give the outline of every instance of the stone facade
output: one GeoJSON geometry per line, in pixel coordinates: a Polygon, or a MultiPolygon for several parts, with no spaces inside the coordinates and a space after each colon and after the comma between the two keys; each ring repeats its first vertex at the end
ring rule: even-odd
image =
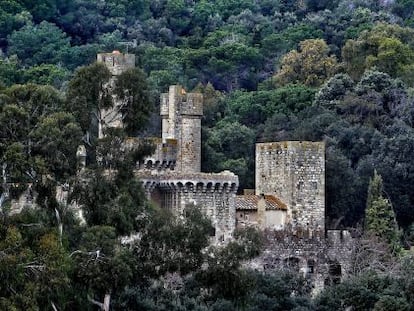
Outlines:
{"type": "Polygon", "coordinates": [[[148,197],[156,204],[161,207],[172,210],[177,215],[181,215],[187,205],[193,205],[200,206],[206,215],[210,218],[215,229],[215,238],[217,242],[221,242],[229,240],[235,228],[235,196],[238,186],[238,180],[237,176],[230,172],[223,172],[219,174],[199,173],[192,173],[182,174],[178,173],[160,174],[152,174],[146,170],[137,171],[137,176],[141,179],[148,197]]]}
{"type": "Polygon", "coordinates": [[[297,226],[314,230],[319,230],[323,231],[325,227],[325,144],[322,142],[296,141],[287,141],[283,142],[261,143],[256,144],[256,195],[263,194],[274,195],[287,205],[287,214],[288,220],[293,227],[297,226]]]}
{"type": "Polygon", "coordinates": [[[164,144],[169,140],[176,140],[178,147],[178,152],[176,162],[176,169],[182,172],[201,172],[201,118],[203,114],[203,101],[202,94],[196,93],[186,93],[184,89],[178,85],[174,85],[169,87],[169,92],[161,94],[161,102],[160,113],[162,120],[162,140],[164,144]]]}
{"type": "Polygon", "coordinates": [[[353,250],[354,242],[348,231],[336,230],[328,230],[326,236],[324,232],[314,232],[307,230],[292,230],[292,228],[287,228],[280,231],[265,231],[265,235],[267,247],[265,251],[259,257],[248,263],[248,266],[261,271],[268,272],[284,270],[290,270],[299,273],[308,280],[309,286],[311,286],[313,294],[317,294],[324,286],[339,283],[341,279],[347,276],[353,250]]]}
{"type": "Polygon", "coordinates": [[[143,183],[148,198],[155,204],[163,208],[170,209],[178,216],[182,214],[185,207],[189,205],[195,205],[200,206],[205,214],[210,217],[215,228],[215,242],[222,242],[230,240],[236,225],[235,202],[236,192],[238,188],[238,177],[231,172],[227,171],[218,174],[201,172],[201,119],[203,112],[203,101],[202,94],[196,93],[187,93],[180,85],[174,85],[169,87],[169,92],[161,94],[160,114],[162,119],[162,137],[152,139],[156,149],[153,155],[146,158],[142,163],[138,163],[136,173],[143,183]]]}

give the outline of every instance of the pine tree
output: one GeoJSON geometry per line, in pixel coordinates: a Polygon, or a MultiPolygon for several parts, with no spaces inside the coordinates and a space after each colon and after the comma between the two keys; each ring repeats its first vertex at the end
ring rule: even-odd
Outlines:
{"type": "Polygon", "coordinates": [[[374,175],[369,184],[366,209],[365,222],[365,233],[377,236],[387,242],[396,251],[399,247],[400,233],[392,206],[389,200],[383,197],[383,186],[382,177],[374,170],[374,175]]]}

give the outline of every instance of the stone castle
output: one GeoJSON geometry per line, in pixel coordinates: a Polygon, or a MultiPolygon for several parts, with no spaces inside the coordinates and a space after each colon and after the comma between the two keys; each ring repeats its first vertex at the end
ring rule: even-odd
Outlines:
{"type": "MultiPolygon", "coordinates": [[[[194,204],[202,207],[215,226],[218,241],[228,240],[236,226],[256,225],[262,228],[282,229],[288,226],[305,228],[309,230],[323,232],[325,228],[325,147],[323,142],[302,142],[292,141],[256,144],[256,191],[246,191],[244,195],[237,196],[238,184],[238,177],[229,171],[218,173],[201,173],[201,121],[203,114],[203,96],[198,93],[188,93],[178,84],[169,87],[168,93],[161,94],[160,105],[160,114],[162,122],[162,133],[160,138],[153,139],[156,152],[141,163],[137,163],[136,175],[142,180],[148,198],[156,204],[180,214],[186,205],[194,204]]],[[[97,61],[105,64],[113,75],[112,84],[117,75],[134,66],[134,55],[115,52],[98,54],[97,61]]],[[[122,127],[122,119],[117,110],[118,103],[114,97],[114,108],[101,111],[100,132],[103,136],[103,129],[111,127],[122,127]]]]}
{"type": "MultiPolygon", "coordinates": [[[[311,278],[318,288],[324,283],[336,280],[346,273],[352,245],[348,231],[328,230],[325,226],[325,146],[324,142],[292,141],[261,143],[256,144],[256,190],[245,190],[244,195],[237,195],[239,182],[237,176],[229,171],[218,173],[201,173],[201,121],[203,114],[203,96],[198,93],[188,93],[178,84],[169,87],[168,93],[161,94],[160,113],[162,121],[162,136],[153,140],[156,146],[155,153],[141,163],[137,163],[136,174],[141,180],[148,198],[160,207],[172,210],[174,214],[180,215],[187,205],[198,205],[212,221],[215,229],[214,236],[217,243],[230,240],[236,227],[255,226],[265,230],[268,242],[268,247],[262,256],[252,264],[259,269],[273,269],[287,267],[300,271],[311,278]]],[[[133,55],[116,52],[110,53],[98,54],[97,60],[104,63],[113,75],[113,79],[123,71],[133,67],[135,59],[133,55]]],[[[105,127],[122,127],[122,119],[117,112],[117,104],[115,100],[114,109],[101,111],[100,134],[105,127]]]]}

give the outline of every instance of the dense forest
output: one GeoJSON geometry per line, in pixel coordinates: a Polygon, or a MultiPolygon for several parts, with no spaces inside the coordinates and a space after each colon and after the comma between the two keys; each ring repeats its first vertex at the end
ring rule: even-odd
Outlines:
{"type": "Polygon", "coordinates": [[[2,168],[2,185],[0,203],[0,310],[93,310],[110,302],[112,310],[346,310],[414,310],[414,263],[405,256],[414,239],[414,0],[337,0],[333,1],[299,0],[105,0],[99,1],[77,0],[0,0],[0,161],[2,168]],[[202,168],[208,173],[229,169],[240,177],[240,188],[254,188],[254,142],[287,140],[326,141],[327,228],[361,228],[384,235],[400,270],[392,274],[366,273],[327,288],[314,299],[310,298],[306,280],[289,273],[266,275],[242,269],[242,262],[261,251],[261,234],[252,230],[237,232],[234,242],[222,248],[207,247],[211,223],[191,207],[182,220],[173,220],[168,212],[157,210],[146,201],[139,182],[132,175],[133,163],[151,153],[151,145],[141,145],[137,149],[119,152],[122,137],[157,134],[157,109],[160,94],[173,84],[182,84],[187,90],[203,92],[204,100],[202,168]],[[125,113],[126,131],[115,131],[99,141],[93,130],[92,112],[109,105],[103,86],[109,81],[109,71],[94,62],[97,53],[113,50],[136,54],[137,69],[128,71],[119,78],[115,89],[116,95],[132,94],[125,113]],[[56,185],[70,188],[71,198],[84,206],[86,224],[78,224],[72,211],[55,200],[56,185]],[[39,210],[26,210],[18,214],[10,213],[10,199],[17,197],[29,187],[37,191],[39,210]],[[83,173],[82,183],[77,177],[76,149],[82,141],[88,149],[90,168],[83,173]],[[93,160],[98,156],[118,172],[110,178],[104,177],[104,170],[93,160]],[[139,243],[121,246],[118,238],[131,234],[139,234],[139,243]],[[375,222],[375,212],[393,221],[375,222]],[[372,200],[375,182],[380,193],[372,200]],[[395,211],[381,213],[381,208],[395,211]]]}

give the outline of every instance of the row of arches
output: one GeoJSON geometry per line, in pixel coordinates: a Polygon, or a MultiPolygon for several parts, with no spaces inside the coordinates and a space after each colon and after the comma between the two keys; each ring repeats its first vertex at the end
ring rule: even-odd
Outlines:
{"type": "Polygon", "coordinates": [[[186,180],[172,181],[169,180],[165,181],[147,181],[143,180],[144,188],[151,191],[157,187],[163,189],[172,191],[176,191],[207,192],[237,192],[238,184],[234,182],[225,182],[209,181],[205,182],[197,181],[186,180]]]}

